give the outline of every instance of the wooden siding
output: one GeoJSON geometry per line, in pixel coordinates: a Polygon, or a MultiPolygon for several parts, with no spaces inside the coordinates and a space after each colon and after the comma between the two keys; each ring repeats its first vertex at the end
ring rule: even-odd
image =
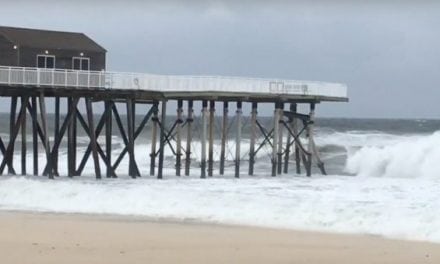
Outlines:
{"type": "Polygon", "coordinates": [[[8,40],[2,36],[0,34],[0,65],[9,66],[17,66],[17,59],[18,61],[17,54],[17,50],[13,50],[13,44],[8,40]]]}
{"type": "MultiPolygon", "coordinates": [[[[83,51],[67,50],[47,50],[49,51],[48,55],[54,55],[56,59],[55,68],[62,69],[72,69],[72,57],[80,57],[80,53],[83,51]]],[[[26,48],[22,48],[20,51],[20,67],[36,67],[37,55],[45,55],[45,50],[40,49],[26,48]]],[[[98,71],[105,70],[105,54],[101,53],[93,52],[84,52],[84,57],[90,58],[90,70],[94,71],[98,71]]]]}

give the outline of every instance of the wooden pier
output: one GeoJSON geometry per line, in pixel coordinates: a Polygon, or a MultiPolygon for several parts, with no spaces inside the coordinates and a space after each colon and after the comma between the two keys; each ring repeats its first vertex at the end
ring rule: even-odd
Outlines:
{"type": "Polygon", "coordinates": [[[316,104],[327,101],[340,102],[347,101],[347,88],[342,84],[296,81],[215,77],[179,76],[64,70],[14,67],[0,67],[0,97],[10,99],[10,134],[7,140],[0,137],[0,151],[2,155],[0,174],[30,174],[26,169],[29,158],[33,161],[32,175],[44,175],[52,179],[59,176],[82,176],[86,163],[92,160],[96,179],[128,176],[134,178],[145,176],[145,171],[160,179],[168,175],[164,174],[165,149],[170,149],[175,159],[174,169],[176,176],[198,175],[202,178],[225,174],[227,142],[234,139],[234,176],[253,175],[258,153],[266,146],[271,147],[271,175],[303,173],[310,177],[313,165],[323,174],[327,174],[314,142],[314,121],[316,104]],[[135,146],[147,124],[151,124],[148,139],[151,143],[150,153],[136,157],[135,146]],[[259,121],[258,108],[261,103],[272,103],[274,108],[272,126],[266,127],[259,121]],[[67,144],[67,171],[60,171],[58,154],[61,144],[67,144]],[[89,138],[89,143],[84,153],[78,151],[78,131],[81,127],[89,138]],[[250,116],[250,141],[242,141],[243,118],[246,114],[250,116]],[[112,148],[112,137],[117,131],[125,145],[117,156],[112,148]],[[202,104],[200,128],[194,127],[194,104],[202,104]],[[200,133],[201,152],[195,154],[191,144],[194,138],[195,128],[200,133]],[[54,124],[49,124],[47,103],[49,99],[54,101],[54,124]],[[249,144],[249,153],[245,158],[248,163],[247,167],[242,166],[243,155],[242,144],[249,144]],[[129,161],[125,173],[116,173],[126,155],[129,161]],[[21,168],[17,171],[13,160],[20,150],[21,168]],[[149,160],[149,168],[140,168],[136,162],[141,159],[149,160]],[[38,162],[39,152],[43,148],[45,156],[45,165],[38,162]],[[177,109],[172,114],[166,104],[176,101],[177,109]],[[297,113],[300,105],[308,105],[307,113],[297,113]],[[135,111],[140,104],[149,106],[146,112],[135,111]],[[216,117],[221,117],[221,127],[217,128],[215,122],[216,117]],[[236,111],[232,116],[228,108],[234,104],[236,111]],[[250,106],[250,113],[242,113],[246,104],[250,106]],[[219,159],[214,158],[214,148],[219,149],[219,159]],[[32,141],[32,150],[26,148],[28,140],[32,141]],[[32,139],[27,138],[28,129],[32,129],[32,139]],[[21,137],[21,146],[16,146],[19,133],[21,137]],[[220,146],[215,146],[214,141],[219,141],[220,146]],[[295,164],[291,173],[290,164],[295,164]],[[216,128],[220,133],[216,139],[216,128]],[[196,155],[201,161],[193,160],[196,155]],[[223,109],[216,109],[221,104],[223,109]],[[33,156],[27,155],[30,150],[33,156]],[[125,115],[120,113],[123,108],[125,115]]]}

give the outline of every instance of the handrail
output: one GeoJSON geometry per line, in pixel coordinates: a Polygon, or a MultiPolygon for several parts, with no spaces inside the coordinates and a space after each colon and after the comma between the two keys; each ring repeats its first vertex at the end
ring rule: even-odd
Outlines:
{"type": "Polygon", "coordinates": [[[140,73],[113,72],[105,71],[86,71],[63,69],[52,69],[24,67],[0,66],[0,84],[44,87],[106,89],[139,90],[143,90],[165,92],[211,92],[234,93],[250,93],[259,94],[282,95],[321,96],[337,98],[347,98],[347,86],[339,83],[331,83],[312,81],[305,81],[274,79],[251,78],[216,76],[196,76],[174,75],[164,75],[140,73]]]}

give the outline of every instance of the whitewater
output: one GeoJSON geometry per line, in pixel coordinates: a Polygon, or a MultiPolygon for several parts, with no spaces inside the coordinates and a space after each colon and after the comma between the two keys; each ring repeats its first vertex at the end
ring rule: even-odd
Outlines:
{"type": "MultiPolygon", "coordinates": [[[[316,140],[324,159],[330,167],[331,176],[314,175],[310,178],[292,173],[274,178],[267,176],[269,163],[257,168],[257,177],[244,176],[239,179],[233,179],[232,166],[225,176],[214,175],[212,179],[198,179],[198,168],[193,168],[194,175],[190,177],[175,177],[170,158],[168,161],[165,180],[158,180],[147,176],[134,180],[129,178],[94,180],[91,166],[87,166],[91,177],[76,177],[72,179],[60,177],[53,181],[40,177],[0,176],[0,210],[19,210],[49,212],[128,215],[146,217],[152,219],[168,219],[257,226],[329,232],[371,234],[400,239],[440,242],[440,162],[440,132],[426,133],[391,133],[380,131],[338,131],[322,129],[318,131],[316,140]]],[[[148,143],[136,146],[136,154],[142,168],[148,164],[147,153],[148,143]]],[[[60,151],[60,168],[67,165],[66,152],[60,151]]]]}

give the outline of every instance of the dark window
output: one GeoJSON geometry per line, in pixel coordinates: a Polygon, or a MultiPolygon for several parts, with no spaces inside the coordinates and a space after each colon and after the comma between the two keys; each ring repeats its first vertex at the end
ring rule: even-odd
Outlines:
{"type": "Polygon", "coordinates": [[[72,60],[72,69],[76,70],[80,70],[87,71],[90,69],[90,58],[82,57],[73,57],[72,60]]]}
{"type": "Polygon", "coordinates": [[[37,67],[40,68],[45,68],[45,56],[38,56],[37,59],[37,67]]]}
{"type": "Polygon", "coordinates": [[[51,69],[55,68],[55,56],[51,55],[37,55],[37,67],[40,68],[51,68],[51,69]]]}
{"type": "Polygon", "coordinates": [[[83,59],[81,62],[81,70],[85,70],[88,71],[89,69],[89,59],[83,59]]]}
{"type": "Polygon", "coordinates": [[[73,58],[73,69],[75,70],[79,70],[81,69],[81,65],[80,61],[82,61],[78,58],[73,58]]]}
{"type": "Polygon", "coordinates": [[[54,59],[55,61],[54,57],[46,57],[46,68],[55,68],[55,63],[54,59]]]}

